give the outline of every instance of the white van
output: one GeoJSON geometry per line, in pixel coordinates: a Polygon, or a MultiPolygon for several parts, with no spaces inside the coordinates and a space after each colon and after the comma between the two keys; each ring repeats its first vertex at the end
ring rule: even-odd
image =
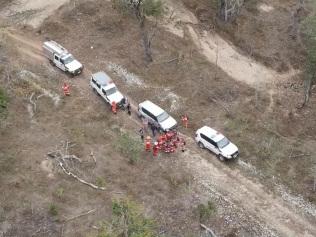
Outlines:
{"type": "Polygon", "coordinates": [[[160,107],[148,100],[145,101],[139,104],[138,108],[139,116],[142,117],[147,118],[149,122],[154,124],[157,127],[163,131],[168,131],[176,128],[177,127],[177,123],[175,119],[162,109],[160,107]]]}

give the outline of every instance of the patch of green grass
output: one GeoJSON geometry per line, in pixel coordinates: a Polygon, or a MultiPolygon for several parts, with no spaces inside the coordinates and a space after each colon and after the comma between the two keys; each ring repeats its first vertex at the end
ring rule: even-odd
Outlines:
{"type": "Polygon", "coordinates": [[[9,99],[7,95],[3,89],[1,87],[0,89],[0,117],[1,115],[3,116],[7,110],[8,101],[9,99]]]}
{"type": "Polygon", "coordinates": [[[52,203],[49,205],[49,214],[53,216],[57,216],[58,214],[58,209],[56,205],[52,203]]]}
{"type": "Polygon", "coordinates": [[[64,193],[64,188],[61,187],[57,189],[55,193],[58,198],[61,199],[63,197],[64,193]]]}
{"type": "Polygon", "coordinates": [[[196,209],[196,211],[199,217],[200,222],[204,222],[205,221],[209,218],[216,212],[216,208],[215,204],[211,201],[208,201],[207,204],[199,204],[196,209]]]}
{"type": "Polygon", "coordinates": [[[116,148],[120,153],[128,158],[129,158],[129,162],[132,164],[136,164],[139,160],[141,155],[142,148],[142,143],[135,138],[126,133],[121,133],[118,138],[116,144],[116,148]]]}
{"type": "Polygon", "coordinates": [[[8,154],[6,154],[0,153],[0,178],[3,175],[11,173],[14,171],[15,163],[16,165],[16,160],[15,156],[8,154]]]}
{"type": "Polygon", "coordinates": [[[111,224],[103,223],[102,227],[97,237],[118,237],[122,236],[137,237],[152,237],[157,236],[155,232],[155,224],[153,220],[144,216],[142,210],[142,208],[135,203],[129,200],[126,199],[122,200],[112,200],[112,219],[111,224]]]}
{"type": "Polygon", "coordinates": [[[96,185],[100,187],[105,187],[106,183],[104,179],[105,178],[99,177],[97,177],[96,181],[96,185]]]}

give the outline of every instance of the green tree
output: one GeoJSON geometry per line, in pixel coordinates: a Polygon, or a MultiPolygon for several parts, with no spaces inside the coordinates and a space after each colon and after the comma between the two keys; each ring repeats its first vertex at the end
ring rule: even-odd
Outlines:
{"type": "Polygon", "coordinates": [[[152,237],[156,236],[155,231],[155,226],[154,221],[148,218],[144,217],[140,207],[136,204],[126,199],[121,200],[114,200],[112,203],[112,225],[104,225],[101,232],[99,233],[98,237],[152,237]]]}
{"type": "Polygon", "coordinates": [[[116,144],[116,149],[122,153],[122,155],[126,156],[131,164],[136,164],[140,157],[142,149],[142,143],[137,140],[133,137],[126,133],[121,133],[116,144]]]}

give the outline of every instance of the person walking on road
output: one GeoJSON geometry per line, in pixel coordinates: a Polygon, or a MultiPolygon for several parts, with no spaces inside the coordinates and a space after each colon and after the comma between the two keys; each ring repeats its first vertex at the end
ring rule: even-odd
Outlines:
{"type": "Polygon", "coordinates": [[[187,115],[185,113],[184,116],[183,114],[181,118],[182,124],[185,128],[188,128],[188,123],[189,119],[187,115]]]}
{"type": "Polygon", "coordinates": [[[117,112],[117,105],[115,101],[113,101],[111,105],[111,109],[114,114],[118,113],[117,112]]]}
{"type": "Polygon", "coordinates": [[[149,123],[149,126],[152,132],[152,136],[155,137],[156,135],[156,131],[157,129],[154,123],[149,123]]]}
{"type": "Polygon", "coordinates": [[[158,142],[155,142],[153,148],[153,156],[156,157],[158,156],[159,149],[159,145],[158,142]]]}
{"type": "Polygon", "coordinates": [[[151,150],[151,137],[149,136],[147,136],[145,140],[145,150],[146,152],[150,152],[151,150]]]}
{"type": "Polygon", "coordinates": [[[147,132],[148,130],[148,119],[147,118],[143,118],[142,120],[144,131],[147,132]]]}
{"type": "Polygon", "coordinates": [[[131,106],[129,102],[128,101],[127,107],[126,105],[128,115],[131,116],[131,106]]]}
{"type": "Polygon", "coordinates": [[[64,83],[63,88],[64,96],[70,96],[70,86],[66,83],[64,83]]]}

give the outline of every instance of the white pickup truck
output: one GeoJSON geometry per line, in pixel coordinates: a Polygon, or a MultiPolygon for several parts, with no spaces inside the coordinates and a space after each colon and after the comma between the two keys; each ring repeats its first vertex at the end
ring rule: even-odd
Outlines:
{"type": "Polygon", "coordinates": [[[78,61],[63,47],[54,41],[45,41],[43,45],[43,49],[44,55],[48,58],[51,63],[61,69],[62,71],[70,73],[72,75],[77,75],[81,73],[83,68],[83,65],[78,61]]]}
{"type": "Polygon", "coordinates": [[[92,74],[90,81],[90,85],[95,92],[102,97],[105,101],[111,105],[113,101],[119,106],[117,107],[123,107],[124,105],[125,98],[117,88],[116,86],[111,79],[105,72],[104,73],[103,71],[92,74]]]}

